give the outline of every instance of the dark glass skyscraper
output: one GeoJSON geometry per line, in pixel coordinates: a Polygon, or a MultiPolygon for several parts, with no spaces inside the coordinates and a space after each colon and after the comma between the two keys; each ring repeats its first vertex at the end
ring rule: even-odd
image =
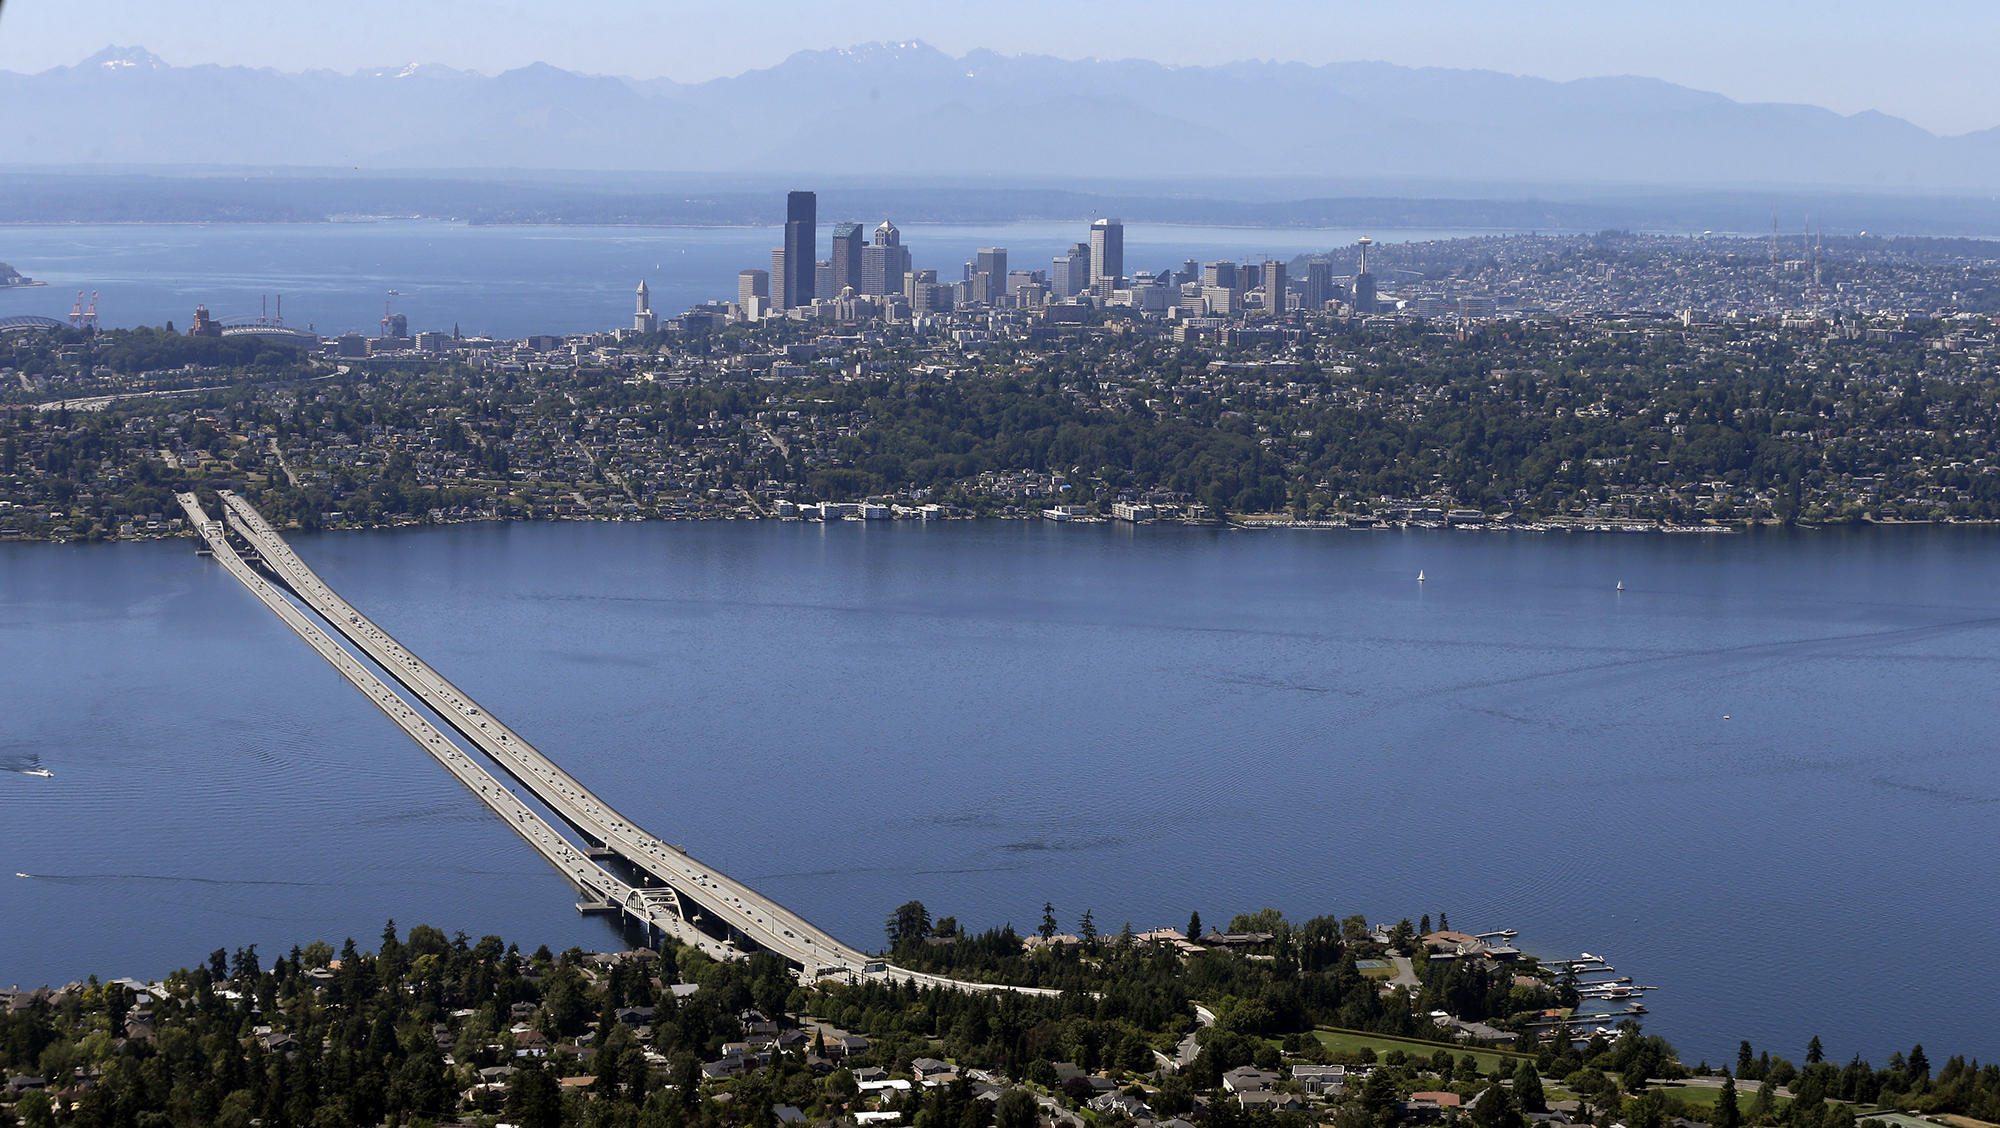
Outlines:
{"type": "Polygon", "coordinates": [[[851,222],[834,224],[830,260],[832,271],[832,291],[820,296],[828,298],[837,297],[841,288],[852,287],[858,293],[863,292],[862,281],[864,234],[860,224],[851,222]]]}
{"type": "Polygon", "coordinates": [[[1113,218],[1101,218],[1094,221],[1090,229],[1091,273],[1092,288],[1102,297],[1108,298],[1112,290],[1122,287],[1123,255],[1123,229],[1121,220],[1113,218]]]}
{"type": "Polygon", "coordinates": [[[810,191],[793,191],[788,194],[784,241],[784,258],[786,265],[783,284],[783,307],[789,309],[808,305],[815,299],[815,279],[813,266],[816,262],[816,195],[810,191]]]}

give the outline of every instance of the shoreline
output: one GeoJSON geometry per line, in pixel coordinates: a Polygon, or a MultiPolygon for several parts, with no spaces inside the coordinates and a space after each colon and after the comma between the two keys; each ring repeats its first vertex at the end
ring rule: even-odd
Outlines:
{"type": "MultiPolygon", "coordinates": [[[[1379,522],[1361,525],[1341,521],[1283,520],[1234,517],[1223,523],[1210,520],[1149,520],[1132,523],[1096,516],[1054,521],[1037,514],[994,514],[931,518],[895,518],[871,521],[852,516],[831,522],[795,517],[726,516],[694,517],[602,517],[590,516],[429,518],[370,525],[333,525],[310,531],[314,533],[386,532],[460,525],[493,524],[740,522],[792,524],[919,524],[978,521],[1047,521],[1054,524],[1193,527],[1242,532],[1287,531],[1374,533],[1380,532],[1437,531],[1563,535],[1739,536],[1753,532],[1789,528],[1806,533],[1852,529],[1957,528],[1984,529],[2000,527],[2000,518],[1933,521],[1867,520],[1813,524],[1772,520],[1705,525],[1662,525],[1654,523],[1589,520],[1566,521],[1546,520],[1479,524],[1426,521],[1379,522]]],[[[70,545],[100,545],[195,539],[193,532],[184,529],[122,536],[64,538],[0,534],[0,544],[70,545]]],[[[306,531],[287,526],[286,534],[306,531]]]]}

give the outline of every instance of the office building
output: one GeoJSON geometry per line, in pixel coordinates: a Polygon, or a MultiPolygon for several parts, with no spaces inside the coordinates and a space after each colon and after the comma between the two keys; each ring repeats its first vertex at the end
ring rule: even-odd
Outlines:
{"type": "Polygon", "coordinates": [[[643,278],[636,289],[636,304],[633,328],[640,333],[651,333],[657,330],[657,318],[650,308],[649,288],[643,278]]]}
{"type": "Polygon", "coordinates": [[[1102,218],[1093,222],[1089,234],[1090,256],[1090,276],[1092,288],[1102,297],[1108,298],[1111,291],[1121,287],[1123,271],[1123,226],[1120,220],[1113,218],[1102,218]]]}
{"type": "Polygon", "coordinates": [[[1203,268],[1202,279],[1205,288],[1217,288],[1238,289],[1238,277],[1237,264],[1226,260],[1206,263],[1203,268]]]}
{"type": "Polygon", "coordinates": [[[873,243],[863,249],[860,292],[871,296],[884,296],[903,293],[905,280],[910,270],[909,250],[901,245],[899,231],[892,223],[885,219],[875,230],[873,243]]]}
{"type": "Polygon", "coordinates": [[[786,279],[787,256],[785,247],[773,248],[771,255],[771,268],[769,272],[770,295],[773,308],[781,311],[786,308],[785,295],[791,291],[786,279]]]}
{"type": "Polygon", "coordinates": [[[1320,311],[1335,296],[1331,262],[1313,260],[1308,262],[1302,290],[1302,300],[1305,309],[1310,312],[1320,311]]]}
{"type": "Polygon", "coordinates": [[[1005,293],[1010,298],[1014,298],[1023,287],[1034,285],[1045,285],[1045,278],[1040,271],[1015,270],[1007,273],[1005,293]]]}
{"type": "Polygon", "coordinates": [[[1089,288],[1091,279],[1091,256],[1089,243],[1075,243],[1067,251],[1053,260],[1050,275],[1050,288],[1052,295],[1060,299],[1071,298],[1089,288]]]}
{"type": "Polygon", "coordinates": [[[850,287],[862,293],[862,272],[864,248],[863,229],[859,223],[843,222],[835,225],[833,229],[830,263],[832,268],[832,292],[820,296],[827,297],[837,296],[841,289],[850,287]]]}
{"type": "Polygon", "coordinates": [[[1281,316],[1286,312],[1287,296],[1287,264],[1275,261],[1264,264],[1262,281],[1265,294],[1265,310],[1274,316],[1281,316]]]}
{"type": "Polygon", "coordinates": [[[998,247],[979,248],[973,260],[968,265],[967,279],[971,284],[970,300],[976,304],[997,305],[1006,292],[1007,268],[1007,249],[998,247]]]}
{"type": "Polygon", "coordinates": [[[770,294],[770,274],[764,270],[748,269],[739,272],[737,295],[737,302],[747,310],[750,306],[752,298],[768,298],[770,294]]]}
{"type": "Polygon", "coordinates": [[[783,248],[786,263],[796,265],[785,273],[781,302],[784,309],[809,305],[815,297],[816,229],[816,194],[809,191],[793,191],[788,194],[783,248]]]}
{"type": "Polygon", "coordinates": [[[829,260],[818,260],[815,264],[814,276],[815,280],[814,297],[820,300],[829,300],[838,296],[839,287],[835,281],[833,263],[829,260]]]}

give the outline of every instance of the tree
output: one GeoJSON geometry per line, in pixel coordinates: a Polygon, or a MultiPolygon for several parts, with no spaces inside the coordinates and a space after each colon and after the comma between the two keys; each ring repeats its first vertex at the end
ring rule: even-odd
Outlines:
{"type": "Polygon", "coordinates": [[[994,1128],[1035,1128],[1039,1121],[1040,1112],[1038,1103],[1028,1090],[1012,1087],[1000,1097],[994,1108],[994,1128]]]}
{"type": "Polygon", "coordinates": [[[1533,1061],[1524,1059],[1515,1070],[1513,1081],[1513,1092],[1520,1109],[1525,1112],[1540,1113],[1548,1111],[1539,1071],[1533,1061]]]}
{"type": "Polygon", "coordinates": [[[508,1081],[506,1109],[510,1120],[524,1128],[561,1128],[562,1099],[559,1084],[554,1076],[542,1068],[528,1068],[515,1073],[508,1081]]]}
{"type": "Polygon", "coordinates": [[[1187,929],[1187,939],[1191,941],[1198,941],[1201,934],[1201,920],[1199,912],[1195,911],[1191,913],[1187,929]]]}
{"type": "Polygon", "coordinates": [[[1450,931],[1447,916],[1441,909],[1438,918],[1438,931],[1450,931]]]}
{"type": "Polygon", "coordinates": [[[1716,1107],[1716,1113],[1712,1128],[1740,1128],[1742,1120],[1734,1077],[1725,1069],[1723,1075],[1723,1083],[1716,1107]]]}
{"type": "Polygon", "coordinates": [[[1079,919],[1079,937],[1088,945],[1093,945],[1098,935],[1092,912],[1087,909],[1079,919]]]}
{"type": "Polygon", "coordinates": [[[1809,1065],[1824,1061],[1823,1045],[1816,1034],[1811,1039],[1807,1047],[1805,1059],[1809,1065]]]}
{"type": "Polygon", "coordinates": [[[1420,919],[1418,926],[1419,935],[1429,935],[1433,931],[1431,927],[1431,918],[1427,912],[1420,919]]]}
{"type": "Polygon", "coordinates": [[[1413,953],[1415,941],[1414,925],[1405,917],[1393,927],[1389,936],[1389,947],[1407,955],[1413,953]]]}
{"type": "Polygon", "coordinates": [[[1755,1076],[1755,1055],[1751,1044],[1747,1039],[1740,1042],[1737,1058],[1736,1075],[1748,1079],[1755,1076]]]}
{"type": "Polygon", "coordinates": [[[1520,1128],[1524,1123],[1524,1118],[1507,1088],[1497,1083],[1491,1083],[1479,1094],[1471,1110],[1471,1121],[1480,1128],[1520,1128]]]}
{"type": "Polygon", "coordinates": [[[1767,1081],[1762,1081],[1754,1095],[1745,1119],[1749,1124],[1761,1124],[1767,1121],[1774,1109],[1773,1092],[1776,1086],[1767,1081]]]}
{"type": "Polygon", "coordinates": [[[912,900],[897,908],[885,924],[890,947],[894,948],[902,943],[921,940],[931,934],[931,921],[929,913],[921,901],[912,900]]]}
{"type": "Polygon", "coordinates": [[[1929,1080],[1930,1073],[1930,1066],[1922,1045],[1919,1043],[1914,1046],[1907,1058],[1907,1067],[1912,1076],[1921,1081],[1929,1080]]]}
{"type": "Polygon", "coordinates": [[[1668,1110],[1664,1099],[1658,1092],[1647,1092],[1634,1099],[1626,1120],[1629,1128],[1664,1128],[1668,1119],[1668,1110]]]}
{"type": "Polygon", "coordinates": [[[1038,935],[1045,941],[1052,939],[1058,931],[1058,927],[1052,903],[1045,901],[1041,923],[1038,929],[1038,935]]]}

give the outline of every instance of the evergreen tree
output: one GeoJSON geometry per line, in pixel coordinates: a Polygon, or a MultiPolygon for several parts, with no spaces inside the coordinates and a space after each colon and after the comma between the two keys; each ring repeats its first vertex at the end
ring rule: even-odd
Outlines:
{"type": "Polygon", "coordinates": [[[1480,1093],[1471,1112],[1471,1121],[1479,1128],[1521,1128],[1525,1121],[1513,1097],[1505,1087],[1494,1082],[1480,1093]]]}
{"type": "Polygon", "coordinates": [[[1810,1040],[1806,1051],[1805,1060],[1809,1065],[1824,1061],[1823,1045],[1816,1034],[1810,1040]]]}
{"type": "Polygon", "coordinates": [[[1534,1061],[1523,1059],[1515,1070],[1513,1082],[1515,1097],[1522,1111],[1530,1113],[1542,1113],[1548,1111],[1540,1074],[1534,1061]]]}
{"type": "Polygon", "coordinates": [[[1712,1128],[1740,1128],[1742,1120],[1739,1108],[1735,1080],[1734,1076],[1725,1068],[1723,1075],[1723,1083],[1716,1107],[1716,1114],[1712,1128]]]}
{"type": "Polygon", "coordinates": [[[1187,940],[1198,942],[1201,934],[1201,920],[1199,912],[1195,911],[1191,913],[1187,929],[1187,940]]]}

